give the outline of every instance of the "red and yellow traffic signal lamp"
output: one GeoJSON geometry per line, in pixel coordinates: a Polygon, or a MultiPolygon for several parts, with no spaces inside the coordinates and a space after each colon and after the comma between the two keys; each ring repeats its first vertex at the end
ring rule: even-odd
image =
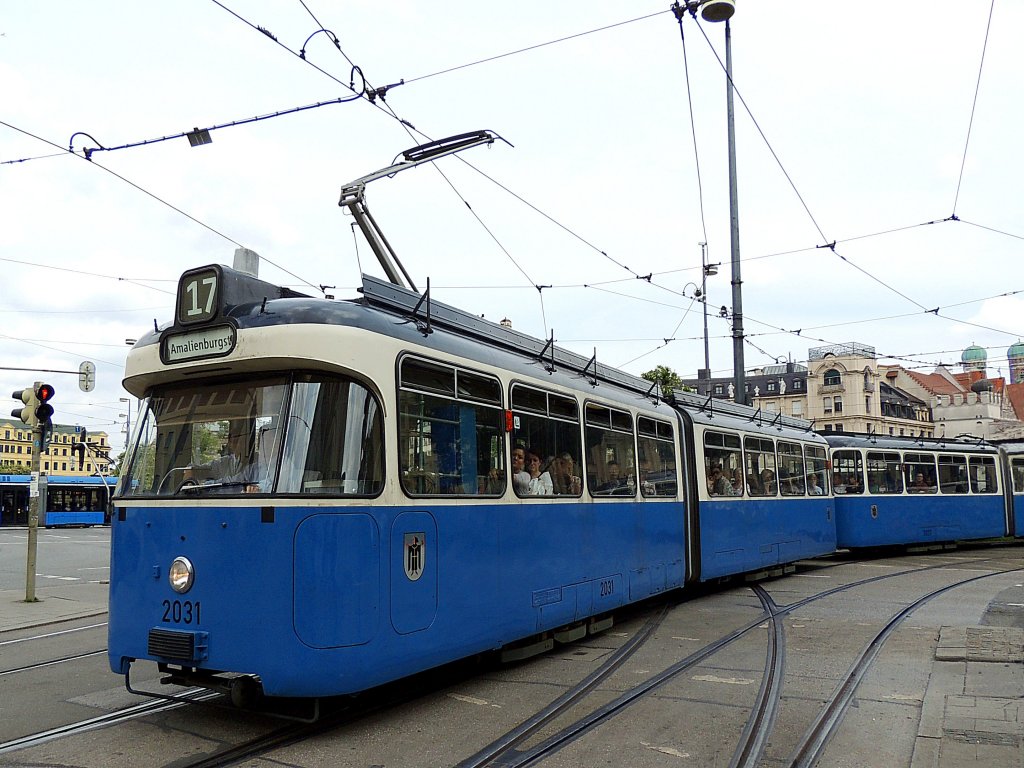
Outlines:
{"type": "Polygon", "coordinates": [[[48,402],[55,394],[54,386],[37,381],[33,387],[14,391],[12,397],[22,402],[23,406],[12,410],[11,415],[18,418],[23,422],[33,428],[40,424],[45,426],[49,425],[54,411],[53,406],[48,402]]]}

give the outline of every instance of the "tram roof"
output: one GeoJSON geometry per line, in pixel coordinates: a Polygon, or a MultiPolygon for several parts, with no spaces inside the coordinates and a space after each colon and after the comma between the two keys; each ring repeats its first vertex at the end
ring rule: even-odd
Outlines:
{"type": "MultiPolygon", "coordinates": [[[[242,329],[298,324],[341,325],[360,328],[474,360],[534,376],[538,365],[558,384],[580,390],[583,378],[593,387],[606,383],[654,402],[670,403],[695,415],[700,420],[727,417],[763,431],[767,425],[810,433],[811,422],[779,414],[765,413],[745,405],[686,392],[676,392],[664,399],[655,383],[596,361],[596,353],[591,359],[557,346],[553,338],[545,341],[429,298],[429,290],[423,295],[390,282],[364,274],[360,298],[338,301],[310,297],[281,289],[227,267],[217,265],[248,299],[224,307],[223,316],[242,329]],[[272,293],[261,301],[251,297],[272,293]],[[395,324],[395,316],[406,321],[395,324]]],[[[137,348],[159,343],[165,333],[181,330],[172,324],[151,331],[138,341],[137,348]]],[[[153,372],[131,371],[124,383],[130,388],[130,380],[153,372]]]]}
{"type": "Polygon", "coordinates": [[[868,449],[934,452],[968,452],[993,453],[997,451],[997,447],[991,443],[979,438],[970,439],[962,437],[916,437],[879,435],[863,433],[843,433],[825,434],[824,436],[831,448],[863,448],[868,449]]]}

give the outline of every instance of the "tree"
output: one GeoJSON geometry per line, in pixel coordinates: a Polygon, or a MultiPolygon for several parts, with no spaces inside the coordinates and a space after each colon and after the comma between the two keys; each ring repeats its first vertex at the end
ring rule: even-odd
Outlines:
{"type": "Polygon", "coordinates": [[[662,393],[666,396],[677,390],[685,391],[687,389],[683,384],[682,380],[678,374],[671,368],[663,365],[659,365],[655,368],[640,375],[648,381],[659,383],[662,393]]]}

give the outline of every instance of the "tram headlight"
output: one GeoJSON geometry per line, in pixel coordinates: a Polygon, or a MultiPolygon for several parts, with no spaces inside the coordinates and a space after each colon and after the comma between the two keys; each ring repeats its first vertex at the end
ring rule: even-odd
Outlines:
{"type": "Polygon", "coordinates": [[[177,557],[172,563],[169,569],[168,576],[169,582],[172,589],[179,594],[183,594],[189,591],[193,584],[194,580],[194,568],[191,562],[185,557],[177,557]]]}

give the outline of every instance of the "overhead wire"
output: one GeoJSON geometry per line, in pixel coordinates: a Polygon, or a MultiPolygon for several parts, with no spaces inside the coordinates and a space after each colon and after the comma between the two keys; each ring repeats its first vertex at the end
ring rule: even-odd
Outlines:
{"type": "Polygon", "coordinates": [[[403,78],[404,83],[408,84],[497,60],[586,36],[663,15],[666,11],[662,10],[657,12],[611,24],[541,43],[532,45],[526,47],[451,67],[428,74],[410,78],[403,78]]]}
{"type": "Polygon", "coordinates": [[[952,210],[955,215],[965,168],[974,118],[980,87],[985,58],[994,10],[995,0],[991,1],[979,67],[977,81],[971,109],[964,149],[952,210]]]}
{"type": "MultiPolygon", "coordinates": [[[[107,167],[69,151],[67,154],[87,162],[92,166],[102,170],[156,201],[188,219],[210,232],[240,248],[246,247],[234,239],[138,184],[107,167]]],[[[51,146],[58,147],[58,145],[51,141],[4,121],[0,119],[0,124],[11,129],[51,146]]],[[[261,256],[266,262],[311,288],[318,289],[318,287],[271,260],[261,256]]]]}

